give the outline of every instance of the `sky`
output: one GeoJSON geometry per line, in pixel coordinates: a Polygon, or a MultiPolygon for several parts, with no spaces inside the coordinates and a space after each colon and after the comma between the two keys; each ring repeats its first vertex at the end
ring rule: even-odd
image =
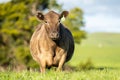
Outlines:
{"type": "Polygon", "coordinates": [[[0,0],[0,3],[4,3],[9,1],[11,0],[0,0]]]}
{"type": "MultiPolygon", "coordinates": [[[[85,24],[84,30],[88,32],[119,32],[120,34],[120,0],[56,0],[59,2],[57,3],[63,4],[63,8],[66,10],[69,10],[75,7],[79,7],[83,10],[84,14],[84,18],[85,24]]],[[[11,0],[0,0],[0,2],[6,2],[11,0]]]]}
{"type": "Polygon", "coordinates": [[[120,34],[120,0],[56,0],[59,2],[57,3],[63,4],[63,8],[66,10],[70,10],[72,8],[76,7],[80,7],[84,12],[84,17],[85,25],[84,29],[88,32],[119,32],[120,34]]]}

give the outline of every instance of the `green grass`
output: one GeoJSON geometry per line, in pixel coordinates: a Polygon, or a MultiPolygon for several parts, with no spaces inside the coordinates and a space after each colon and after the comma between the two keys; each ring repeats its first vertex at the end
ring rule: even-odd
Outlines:
{"type": "Polygon", "coordinates": [[[120,75],[119,77],[120,73],[120,70],[110,70],[106,69],[104,70],[95,70],[83,71],[79,71],[73,72],[75,71],[71,72],[57,72],[50,70],[52,71],[47,71],[47,72],[43,74],[36,72],[23,71],[21,72],[1,72],[0,75],[0,80],[120,80],[120,75]]]}
{"type": "Polygon", "coordinates": [[[110,33],[95,33],[93,34],[89,34],[87,38],[88,39],[83,40],[81,44],[81,45],[76,44],[75,53],[72,59],[69,63],[69,64],[73,65],[77,65],[81,63],[82,62],[84,62],[88,60],[86,59],[91,59],[91,61],[92,61],[94,65],[100,67],[98,66],[113,67],[120,67],[120,34],[110,33]]]}
{"type": "Polygon", "coordinates": [[[82,47],[81,45],[81,47],[78,45],[76,45],[76,49],[77,48],[74,55],[72,59],[69,63],[69,64],[73,65],[77,65],[82,62],[86,62],[88,59],[92,59],[91,60],[94,64],[95,66],[99,66],[114,67],[120,67],[120,47],[101,47],[103,48],[96,47],[90,46],[92,47],[82,47]]]}
{"type": "Polygon", "coordinates": [[[69,71],[57,72],[53,70],[47,70],[45,74],[42,74],[38,72],[28,71],[23,71],[19,72],[11,71],[0,72],[0,80],[120,80],[120,34],[110,33],[97,33],[93,34],[89,34],[86,40],[83,40],[81,44],[76,44],[75,48],[75,52],[73,57],[72,60],[67,63],[68,64],[72,66],[77,66],[79,68],[80,63],[85,65],[88,61],[88,60],[92,60],[90,62],[92,63],[94,68],[90,70],[81,70],[77,69],[72,71],[69,71]]]}

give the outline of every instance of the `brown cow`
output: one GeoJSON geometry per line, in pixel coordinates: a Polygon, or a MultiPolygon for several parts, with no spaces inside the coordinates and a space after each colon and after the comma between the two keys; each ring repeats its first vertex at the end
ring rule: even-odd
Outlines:
{"type": "Polygon", "coordinates": [[[52,11],[48,12],[48,13],[44,15],[40,12],[37,12],[37,15],[36,15],[38,19],[44,21],[39,25],[38,26],[32,36],[30,42],[30,48],[31,54],[33,58],[40,66],[40,70],[41,72],[45,72],[45,68],[48,67],[48,68],[52,66],[54,66],[58,67],[57,70],[61,70],[65,62],[69,61],[71,58],[73,54],[74,50],[74,42],[71,32],[65,27],[60,22],[61,18],[63,17],[67,17],[68,15],[68,11],[64,11],[60,14],[57,13],[53,11],[52,11]]]}

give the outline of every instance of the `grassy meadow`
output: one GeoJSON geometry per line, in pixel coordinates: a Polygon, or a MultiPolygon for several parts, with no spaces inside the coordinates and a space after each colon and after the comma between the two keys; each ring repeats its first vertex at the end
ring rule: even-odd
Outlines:
{"type": "Polygon", "coordinates": [[[120,34],[114,33],[92,33],[94,34],[89,34],[87,37],[87,39],[83,40],[81,44],[81,45],[76,44],[75,53],[73,58],[70,62],[71,65],[77,65],[81,62],[84,62],[88,60],[86,59],[90,59],[94,65],[100,67],[100,66],[107,67],[120,67],[120,34]]]}
{"type": "Polygon", "coordinates": [[[120,80],[120,34],[114,33],[90,33],[92,34],[88,34],[86,39],[82,41],[82,42],[80,45],[78,44],[75,45],[75,52],[73,58],[67,64],[75,68],[69,71],[55,72],[57,71],[51,70],[47,70],[45,74],[41,74],[37,71],[22,71],[18,72],[14,71],[10,71],[0,72],[0,80],[120,80]],[[86,66],[87,64],[87,68],[86,66]]]}

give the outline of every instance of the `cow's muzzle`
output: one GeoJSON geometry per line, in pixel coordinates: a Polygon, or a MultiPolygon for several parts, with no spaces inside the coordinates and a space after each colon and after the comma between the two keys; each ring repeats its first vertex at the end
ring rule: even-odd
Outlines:
{"type": "Polygon", "coordinates": [[[60,35],[59,36],[59,32],[53,31],[54,32],[50,33],[50,37],[52,40],[56,40],[59,39],[60,35]]]}

